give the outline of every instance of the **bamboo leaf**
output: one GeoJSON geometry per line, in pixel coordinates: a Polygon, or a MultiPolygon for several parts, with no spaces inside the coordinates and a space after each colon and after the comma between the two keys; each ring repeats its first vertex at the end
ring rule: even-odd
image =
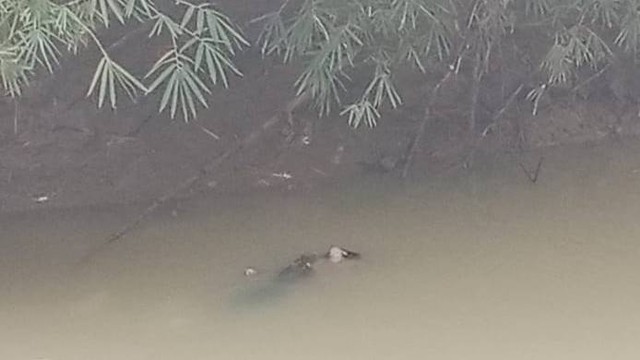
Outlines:
{"type": "Polygon", "coordinates": [[[172,78],[173,82],[171,88],[172,92],[171,103],[171,118],[174,118],[175,116],[176,111],[178,107],[178,100],[180,91],[182,76],[180,68],[177,69],[179,70],[177,70],[172,78]]]}
{"type": "Polygon", "coordinates": [[[108,4],[110,10],[116,17],[119,21],[120,23],[124,23],[124,18],[120,5],[117,0],[106,0],[108,4]]]}
{"type": "Polygon", "coordinates": [[[161,99],[160,104],[159,112],[163,111],[167,105],[171,97],[174,88],[175,80],[175,72],[174,72],[172,73],[171,74],[171,78],[169,78],[161,99]]]}
{"type": "Polygon", "coordinates": [[[140,81],[127,70],[118,64],[114,62],[112,65],[115,71],[122,79],[123,83],[129,84],[133,90],[138,89],[146,92],[146,88],[144,84],[140,81]]]}
{"type": "Polygon", "coordinates": [[[100,109],[103,105],[104,100],[106,95],[106,88],[108,84],[108,78],[110,69],[109,68],[109,61],[107,60],[101,74],[100,85],[98,96],[98,106],[100,109]]]}
{"type": "Polygon", "coordinates": [[[109,76],[109,94],[111,102],[111,105],[112,109],[116,109],[116,94],[115,81],[115,77],[113,67],[110,67],[109,76]]]}
{"type": "Polygon", "coordinates": [[[155,79],[148,88],[147,93],[153,92],[156,88],[162,84],[169,76],[175,76],[175,75],[177,71],[177,65],[175,64],[169,64],[162,72],[155,79]]]}
{"type": "Polygon", "coordinates": [[[103,57],[99,62],[94,73],[93,77],[88,90],[86,96],[90,96],[94,91],[98,82],[102,75],[103,70],[104,72],[105,65],[108,60],[106,57],[103,57]]]}
{"type": "Polygon", "coordinates": [[[195,7],[193,6],[189,6],[185,12],[182,18],[182,20],[180,26],[182,27],[186,27],[187,23],[188,24],[192,17],[194,13],[195,7]]]}

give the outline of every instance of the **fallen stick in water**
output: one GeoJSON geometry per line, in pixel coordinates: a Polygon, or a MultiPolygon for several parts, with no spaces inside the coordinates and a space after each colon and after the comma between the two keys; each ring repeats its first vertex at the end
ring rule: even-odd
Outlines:
{"type": "Polygon", "coordinates": [[[541,156],[534,171],[530,171],[526,168],[522,162],[518,163],[523,171],[527,177],[531,182],[535,184],[537,182],[538,178],[544,158],[545,157],[541,156]]]}
{"type": "Polygon", "coordinates": [[[266,121],[259,127],[251,132],[243,139],[232,146],[203,167],[194,175],[184,181],[167,193],[157,198],[139,215],[120,230],[107,237],[104,242],[84,257],[82,262],[86,262],[109,245],[121,239],[136,227],[162,205],[168,201],[187,191],[199,180],[210,174],[233,155],[239,152],[245,148],[252,145],[266,132],[275,126],[282,120],[284,115],[290,119],[293,112],[305,102],[308,98],[308,94],[301,94],[290,101],[283,110],[266,121]]]}

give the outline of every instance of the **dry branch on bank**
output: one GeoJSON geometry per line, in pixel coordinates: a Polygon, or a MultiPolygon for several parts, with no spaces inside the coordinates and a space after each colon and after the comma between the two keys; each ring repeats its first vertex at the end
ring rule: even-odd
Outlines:
{"type": "Polygon", "coordinates": [[[308,94],[302,94],[289,101],[282,111],[267,120],[251,132],[243,139],[232,146],[213,159],[203,167],[194,175],[186,179],[180,183],[169,192],[157,198],[143,211],[135,218],[118,231],[113,233],[109,236],[83,259],[85,263],[111,244],[121,239],[129,233],[152,214],[160,207],[167,202],[177,197],[181,194],[185,193],[199,181],[212,173],[228,159],[244,149],[253,145],[267,132],[283,120],[290,118],[292,113],[308,100],[308,94]]]}
{"type": "Polygon", "coordinates": [[[426,127],[430,120],[437,96],[442,86],[449,80],[456,70],[456,66],[450,65],[449,69],[436,85],[432,88],[427,105],[425,106],[423,118],[418,128],[415,136],[409,147],[406,155],[402,174],[402,179],[407,177],[414,158],[420,147],[425,131],[426,127]]]}

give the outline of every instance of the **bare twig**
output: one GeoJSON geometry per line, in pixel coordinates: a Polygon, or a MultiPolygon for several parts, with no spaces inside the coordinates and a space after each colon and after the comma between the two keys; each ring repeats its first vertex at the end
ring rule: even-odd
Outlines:
{"type": "Polygon", "coordinates": [[[329,176],[328,175],[327,173],[315,167],[311,167],[310,169],[315,172],[325,177],[329,176]]]}
{"type": "Polygon", "coordinates": [[[523,90],[524,84],[520,84],[516,90],[511,94],[503,106],[500,110],[498,110],[492,118],[492,122],[486,126],[482,133],[482,137],[486,137],[490,130],[497,125],[498,122],[502,117],[506,111],[515,100],[518,94],[523,90]]]}
{"type": "Polygon", "coordinates": [[[609,63],[597,72],[585,80],[574,86],[570,91],[573,95],[574,94],[580,89],[584,87],[596,79],[603,74],[610,68],[612,64],[610,63],[609,63]]]}
{"type": "Polygon", "coordinates": [[[476,57],[476,63],[474,67],[473,76],[473,81],[471,93],[471,97],[470,112],[468,128],[469,134],[473,135],[475,132],[477,121],[477,108],[481,82],[483,77],[484,72],[482,70],[482,60],[479,53],[476,57]]]}
{"type": "Polygon", "coordinates": [[[475,136],[472,141],[471,148],[468,154],[465,158],[463,163],[465,168],[469,168],[473,166],[473,160],[482,140],[487,136],[490,130],[496,126],[506,111],[516,99],[518,94],[520,93],[524,86],[522,83],[509,97],[501,109],[497,111],[494,115],[490,124],[486,126],[479,137],[475,136]]]}
{"type": "Polygon", "coordinates": [[[106,48],[107,51],[112,51],[117,49],[126,44],[130,40],[136,36],[151,28],[151,22],[139,23],[135,28],[128,31],[121,37],[106,48]]]}
{"type": "Polygon", "coordinates": [[[202,125],[199,124],[194,122],[202,131],[216,140],[219,140],[220,138],[219,136],[212,131],[202,125]]]}
{"type": "Polygon", "coordinates": [[[545,157],[541,156],[538,161],[537,165],[534,171],[532,171],[528,170],[522,162],[518,162],[522,170],[530,181],[535,184],[537,182],[541,168],[544,158],[545,157]]]}
{"type": "Polygon", "coordinates": [[[428,122],[430,121],[433,107],[440,89],[451,77],[457,69],[455,65],[458,61],[457,58],[455,63],[449,66],[448,70],[436,85],[432,88],[428,104],[425,106],[423,118],[418,129],[416,134],[409,147],[405,158],[402,175],[402,179],[407,177],[414,158],[420,146],[428,122]]]}
{"type": "Polygon", "coordinates": [[[475,135],[476,129],[476,123],[478,100],[482,79],[484,74],[481,69],[482,60],[479,53],[476,58],[476,65],[474,66],[471,98],[469,123],[468,128],[468,135],[472,143],[472,147],[465,161],[465,166],[469,167],[473,160],[475,154],[476,144],[478,142],[475,135]]]}
{"type": "Polygon", "coordinates": [[[272,11],[257,17],[249,20],[247,24],[252,24],[263,21],[264,20],[272,16],[282,13],[285,8],[289,3],[292,0],[286,0],[279,6],[278,10],[272,11]]]}
{"type": "MultiPolygon", "coordinates": [[[[437,99],[437,96],[441,88],[451,77],[459,72],[464,54],[469,48],[469,41],[466,34],[461,35],[461,41],[453,57],[453,61],[449,64],[446,72],[438,82],[432,89],[426,106],[425,106],[423,118],[418,128],[415,136],[409,146],[406,154],[404,157],[404,164],[402,174],[402,178],[406,178],[412,165],[415,155],[418,151],[421,143],[423,139],[426,127],[431,119],[433,108],[437,99]]],[[[479,3],[479,0],[478,0],[473,7],[472,14],[467,18],[470,19],[479,3]]],[[[468,27],[466,32],[470,32],[468,27]]]]}

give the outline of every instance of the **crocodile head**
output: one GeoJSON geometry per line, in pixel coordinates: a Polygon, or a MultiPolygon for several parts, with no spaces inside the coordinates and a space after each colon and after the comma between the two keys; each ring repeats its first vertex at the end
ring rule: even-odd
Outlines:
{"type": "Polygon", "coordinates": [[[334,263],[338,263],[345,259],[351,259],[360,257],[360,254],[337,246],[331,246],[328,253],[324,256],[334,263]]]}

